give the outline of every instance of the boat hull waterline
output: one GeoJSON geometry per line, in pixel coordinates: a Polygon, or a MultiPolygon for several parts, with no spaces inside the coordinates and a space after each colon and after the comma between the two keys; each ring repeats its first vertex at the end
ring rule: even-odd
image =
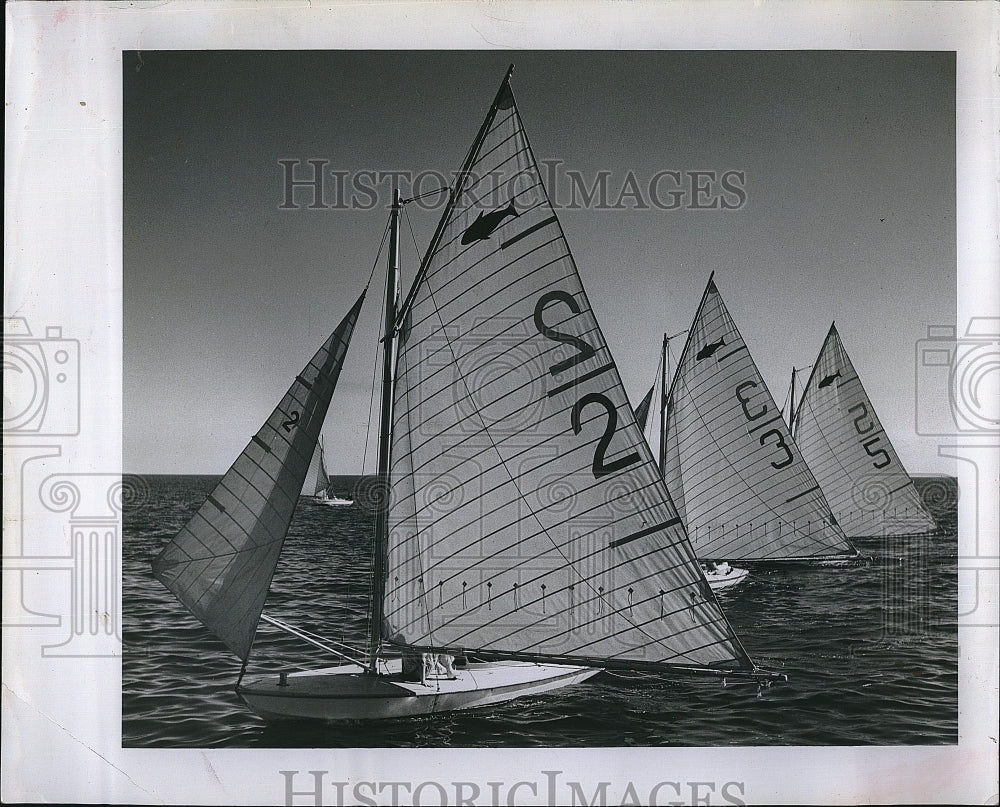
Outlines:
{"type": "Polygon", "coordinates": [[[520,697],[535,695],[581,682],[600,672],[600,668],[525,662],[504,662],[472,663],[455,671],[455,679],[431,678],[425,683],[401,680],[401,662],[397,659],[386,662],[388,674],[375,676],[367,673],[360,666],[348,665],[288,674],[283,683],[277,675],[249,677],[238,687],[237,692],[250,709],[267,721],[290,720],[357,721],[398,719],[500,704],[520,697]]]}

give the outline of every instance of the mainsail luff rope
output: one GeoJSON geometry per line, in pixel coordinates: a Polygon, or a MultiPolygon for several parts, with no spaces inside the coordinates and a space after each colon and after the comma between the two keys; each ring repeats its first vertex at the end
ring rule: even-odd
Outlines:
{"type": "Polygon", "coordinates": [[[457,189],[400,318],[396,381],[389,589],[385,599],[392,643],[410,647],[477,648],[484,652],[565,660],[587,647],[587,658],[654,659],[654,666],[753,668],[708,588],[634,418],[552,208],[505,81],[490,112],[478,152],[486,157],[465,167],[469,183],[457,189]],[[487,197],[473,173],[499,177],[508,207],[476,206],[487,197]],[[552,498],[561,487],[573,493],[568,516],[552,498]]]}

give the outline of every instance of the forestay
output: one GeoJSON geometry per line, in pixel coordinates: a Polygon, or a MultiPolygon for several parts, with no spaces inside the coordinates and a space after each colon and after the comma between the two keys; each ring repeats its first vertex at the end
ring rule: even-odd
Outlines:
{"type": "Polygon", "coordinates": [[[882,426],[842,343],[836,327],[832,325],[805,388],[795,414],[793,434],[806,460],[822,486],[835,514],[849,536],[917,534],[934,531],[935,525],[882,426]]]}
{"type": "Polygon", "coordinates": [[[427,649],[461,649],[590,663],[732,669],[753,667],[700,572],[680,520],[632,415],[622,384],[543,186],[506,80],[479,135],[402,317],[396,365],[389,529],[387,545],[383,635],[392,643],[427,649]]]}
{"type": "Polygon", "coordinates": [[[240,657],[246,660],[263,607],[267,590],[320,433],[364,297],[363,293],[345,318],[295,380],[284,397],[199,510],[153,561],[153,573],[199,620],[240,657]]]}
{"type": "Polygon", "coordinates": [[[791,438],[778,409],[714,282],[710,280],[696,315],[667,397],[666,412],[664,477],[692,539],[697,557],[736,560],[781,560],[853,555],[855,551],[837,524],[820,487],[791,438]]]}

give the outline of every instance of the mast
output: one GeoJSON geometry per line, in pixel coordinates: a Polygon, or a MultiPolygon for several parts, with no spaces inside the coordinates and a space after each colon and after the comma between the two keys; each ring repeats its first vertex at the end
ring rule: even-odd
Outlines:
{"type": "Polygon", "coordinates": [[[385,334],[383,340],[383,370],[382,374],[379,443],[377,475],[381,492],[377,508],[373,576],[373,598],[371,636],[369,650],[369,674],[377,674],[377,658],[381,639],[383,615],[383,601],[385,585],[385,565],[389,503],[389,468],[391,439],[391,420],[396,308],[396,289],[399,265],[399,219],[401,207],[400,193],[397,186],[393,191],[393,201],[390,222],[390,239],[386,281],[385,304],[385,334]]]}
{"type": "Polygon", "coordinates": [[[668,370],[667,365],[669,346],[669,337],[664,333],[662,348],[661,362],[663,369],[661,378],[660,393],[660,424],[659,437],[658,466],[661,474],[664,472],[666,451],[665,446],[666,410],[667,394],[666,386],[668,370]]]}
{"type": "Polygon", "coordinates": [[[789,407],[788,426],[790,434],[794,437],[794,425],[795,403],[795,390],[796,368],[793,367],[791,373],[791,382],[789,400],[789,407]]]}

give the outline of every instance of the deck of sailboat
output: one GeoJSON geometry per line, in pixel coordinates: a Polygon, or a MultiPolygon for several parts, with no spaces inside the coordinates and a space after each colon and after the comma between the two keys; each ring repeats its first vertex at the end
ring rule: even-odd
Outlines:
{"type": "Polygon", "coordinates": [[[484,706],[525,695],[536,694],[582,681],[598,673],[599,668],[512,661],[506,662],[472,663],[455,670],[455,678],[432,677],[425,682],[404,680],[401,674],[401,662],[395,658],[382,665],[385,672],[373,676],[357,665],[345,665],[288,674],[283,680],[273,674],[246,678],[236,691],[254,711],[266,719],[319,719],[324,720],[389,719],[484,706]]]}

